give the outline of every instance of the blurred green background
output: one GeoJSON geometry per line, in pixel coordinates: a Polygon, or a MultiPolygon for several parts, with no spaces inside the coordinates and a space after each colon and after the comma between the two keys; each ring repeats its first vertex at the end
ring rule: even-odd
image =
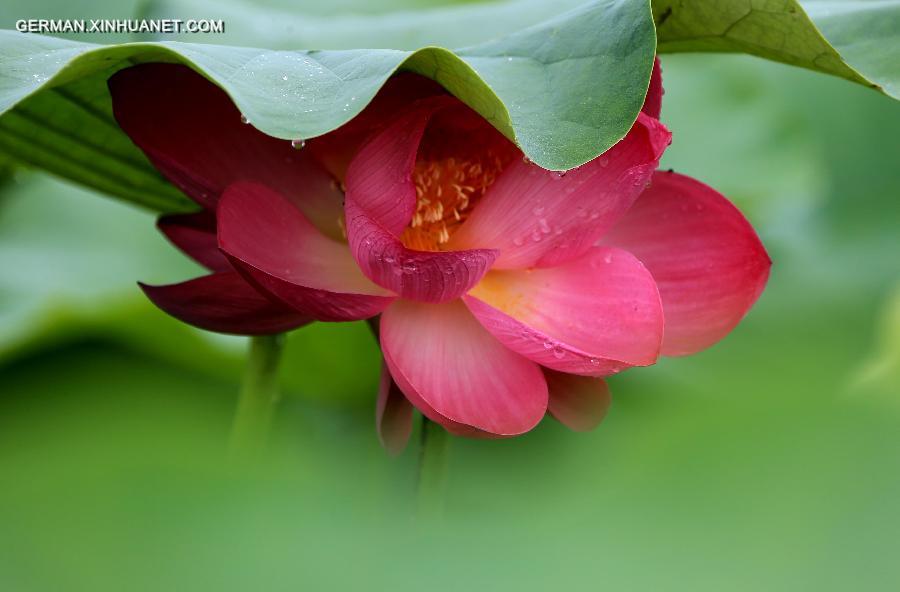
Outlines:
{"type": "Polygon", "coordinates": [[[136,280],[168,283],[198,272],[154,231],[152,215],[32,171],[4,167],[0,195],[0,590],[546,590],[550,589],[679,590],[894,590],[900,587],[900,238],[900,106],[882,95],[837,79],[740,56],[665,55],[663,119],[676,138],[662,165],[699,178],[731,197],[753,221],[774,260],[769,287],[743,324],[722,343],[692,358],[671,359],[612,378],[613,406],[605,423],[593,433],[575,434],[548,420],[527,436],[505,441],[452,440],[445,521],[437,527],[414,522],[416,446],[391,459],[378,446],[372,421],[380,355],[365,324],[317,324],[291,334],[283,367],[284,398],[267,460],[248,473],[234,473],[225,462],[225,447],[238,389],[244,342],[187,329],[151,307],[135,286],[136,280]]]}

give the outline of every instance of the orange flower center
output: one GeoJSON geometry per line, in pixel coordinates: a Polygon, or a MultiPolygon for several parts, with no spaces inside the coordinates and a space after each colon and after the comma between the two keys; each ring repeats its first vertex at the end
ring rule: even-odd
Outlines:
{"type": "Polygon", "coordinates": [[[401,236],[402,243],[408,248],[423,251],[443,251],[453,234],[471,213],[475,205],[498,176],[503,164],[500,158],[487,153],[483,158],[472,160],[452,157],[416,162],[413,179],[416,190],[416,208],[410,223],[401,236]]]}

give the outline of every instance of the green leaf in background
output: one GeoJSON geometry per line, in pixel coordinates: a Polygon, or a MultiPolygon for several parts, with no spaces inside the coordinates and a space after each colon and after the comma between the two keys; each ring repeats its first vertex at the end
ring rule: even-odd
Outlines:
{"type": "Polygon", "coordinates": [[[162,61],[187,63],[225,89],[251,123],[264,132],[283,139],[311,138],[335,129],[360,112],[394,71],[399,69],[417,72],[437,81],[477,111],[518,144],[532,160],[548,169],[567,169],[591,160],[623,137],[636,117],[647,89],[656,40],[648,4],[637,0],[615,0],[592,3],[532,28],[457,52],[435,47],[410,52],[397,50],[279,51],[172,42],[99,46],[13,32],[1,32],[0,94],[0,148],[24,161],[119,197],[157,209],[178,210],[188,207],[188,202],[164,182],[116,126],[112,116],[105,81],[115,70],[139,62],[162,61]]]}
{"type": "Polygon", "coordinates": [[[653,0],[653,8],[660,52],[742,52],[838,76],[875,88],[896,99],[900,99],[900,2],[895,0],[775,0],[764,2],[753,0],[653,0]]]}

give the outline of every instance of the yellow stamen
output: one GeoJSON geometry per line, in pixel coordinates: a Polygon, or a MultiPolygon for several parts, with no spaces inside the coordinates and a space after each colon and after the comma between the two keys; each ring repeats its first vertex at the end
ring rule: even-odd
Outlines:
{"type": "Polygon", "coordinates": [[[401,236],[401,240],[407,248],[426,251],[442,251],[450,240],[451,236],[470,214],[477,202],[495,180],[502,167],[501,158],[491,155],[478,160],[470,160],[451,157],[435,160],[417,162],[413,175],[417,199],[415,212],[410,223],[401,236]]]}

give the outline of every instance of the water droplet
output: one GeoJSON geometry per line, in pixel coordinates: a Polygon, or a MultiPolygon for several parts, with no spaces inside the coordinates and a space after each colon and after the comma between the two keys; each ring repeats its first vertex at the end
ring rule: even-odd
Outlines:
{"type": "Polygon", "coordinates": [[[413,274],[418,270],[417,266],[414,262],[409,261],[402,263],[402,269],[403,273],[409,274],[413,274]]]}
{"type": "Polygon", "coordinates": [[[280,78],[284,81],[287,81],[288,80],[288,76],[286,75],[284,75],[280,78]]]}
{"type": "Polygon", "coordinates": [[[591,357],[590,360],[589,359],[591,365],[595,366],[599,366],[600,362],[600,360],[599,359],[595,357],[591,357]]]}
{"type": "Polygon", "coordinates": [[[524,238],[520,236],[513,239],[513,244],[516,246],[522,246],[524,243],[524,238]]]}
{"type": "Polygon", "coordinates": [[[600,167],[605,168],[609,165],[609,161],[608,157],[604,156],[601,155],[598,159],[598,163],[600,167]]]}
{"type": "Polygon", "coordinates": [[[548,339],[543,342],[543,347],[548,350],[553,349],[554,345],[552,341],[548,339]]]}
{"type": "Polygon", "coordinates": [[[612,253],[608,252],[603,256],[603,261],[608,264],[612,263],[613,258],[612,253]]]}
{"type": "Polygon", "coordinates": [[[538,216],[544,213],[545,209],[546,208],[542,205],[537,205],[532,209],[532,213],[536,216],[538,216]]]}
{"type": "Polygon", "coordinates": [[[534,163],[532,161],[527,155],[523,155],[522,160],[526,165],[530,165],[534,163]]]}
{"type": "Polygon", "coordinates": [[[561,171],[555,171],[555,176],[557,179],[561,179],[566,175],[567,171],[563,170],[559,170],[561,171]]]}
{"type": "Polygon", "coordinates": [[[242,114],[241,115],[241,122],[244,124],[249,124],[250,122],[246,115],[242,114]]]}
{"type": "Polygon", "coordinates": [[[394,263],[395,259],[393,256],[389,255],[385,255],[384,257],[384,261],[389,264],[390,264],[394,263]]]}
{"type": "Polygon", "coordinates": [[[293,148],[298,150],[304,148],[307,142],[303,139],[296,139],[291,141],[291,145],[293,148]]]}
{"type": "Polygon", "coordinates": [[[543,236],[539,229],[535,228],[532,232],[531,234],[531,238],[533,242],[539,242],[542,240],[543,236]]]}
{"type": "Polygon", "coordinates": [[[593,211],[591,211],[589,216],[591,220],[595,220],[600,217],[600,212],[595,210],[593,211]]]}
{"type": "Polygon", "coordinates": [[[558,359],[562,359],[565,355],[565,350],[560,346],[558,345],[553,348],[553,353],[554,357],[558,359]]]}
{"type": "Polygon", "coordinates": [[[541,232],[545,234],[549,234],[552,230],[548,222],[545,218],[541,218],[538,222],[538,225],[541,232]]]}

